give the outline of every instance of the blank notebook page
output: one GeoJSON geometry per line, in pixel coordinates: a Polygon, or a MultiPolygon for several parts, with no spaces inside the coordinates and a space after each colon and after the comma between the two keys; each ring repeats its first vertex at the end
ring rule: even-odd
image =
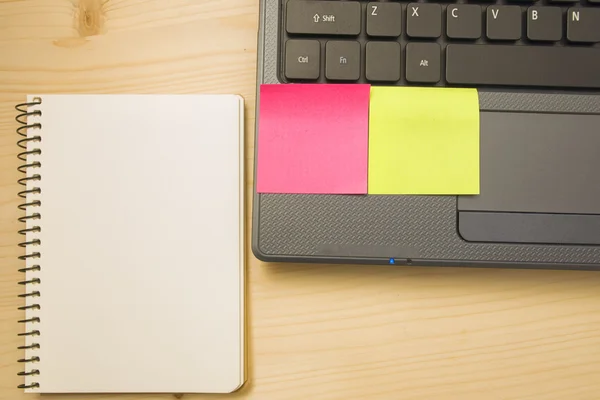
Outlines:
{"type": "Polygon", "coordinates": [[[42,116],[30,118],[30,122],[42,122],[41,142],[28,144],[42,149],[42,154],[28,161],[40,160],[41,193],[35,196],[43,203],[32,211],[41,212],[39,237],[42,244],[32,249],[41,253],[40,259],[27,262],[41,265],[38,303],[42,309],[32,311],[41,321],[27,328],[40,330],[40,337],[26,339],[40,343],[40,349],[27,351],[41,360],[31,367],[39,369],[39,376],[26,377],[26,382],[40,382],[36,392],[232,392],[244,383],[243,128],[243,100],[235,95],[40,95],[42,116]]]}

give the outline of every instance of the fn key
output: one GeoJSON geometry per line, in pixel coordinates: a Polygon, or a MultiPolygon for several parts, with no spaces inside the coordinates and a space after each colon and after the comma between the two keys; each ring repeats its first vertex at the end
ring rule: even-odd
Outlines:
{"type": "Polygon", "coordinates": [[[320,43],[316,40],[289,40],[286,42],[285,57],[285,69],[284,73],[286,78],[291,79],[298,79],[315,80],[319,78],[320,72],[320,43]]]}

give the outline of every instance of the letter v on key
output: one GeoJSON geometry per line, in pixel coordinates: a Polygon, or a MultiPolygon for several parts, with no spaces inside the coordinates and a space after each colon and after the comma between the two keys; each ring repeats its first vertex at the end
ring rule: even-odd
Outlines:
{"type": "Polygon", "coordinates": [[[506,5],[502,5],[498,6],[488,6],[486,20],[487,20],[486,34],[489,40],[518,40],[521,38],[522,30],[522,10],[520,6],[506,5]]]}

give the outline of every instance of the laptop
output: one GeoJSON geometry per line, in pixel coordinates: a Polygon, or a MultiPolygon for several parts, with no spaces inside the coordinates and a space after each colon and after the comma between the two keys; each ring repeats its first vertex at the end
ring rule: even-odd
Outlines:
{"type": "Polygon", "coordinates": [[[296,83],[366,83],[389,86],[477,87],[480,105],[480,196],[356,196],[254,193],[252,250],[260,260],[271,261],[421,265],[492,266],[528,268],[600,269],[600,28],[600,0],[560,0],[475,2],[312,0],[261,0],[257,84],[296,83]],[[339,68],[327,57],[342,57],[353,68],[339,68]],[[427,59],[428,70],[419,67],[427,59]]]}

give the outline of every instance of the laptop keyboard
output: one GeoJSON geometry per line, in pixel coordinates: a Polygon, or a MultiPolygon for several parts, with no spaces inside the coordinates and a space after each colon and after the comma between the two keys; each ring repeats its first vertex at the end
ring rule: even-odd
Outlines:
{"type": "Polygon", "coordinates": [[[280,68],[282,80],[292,82],[354,82],[393,85],[402,85],[532,87],[600,89],[600,0],[522,0],[434,2],[329,0],[282,0],[283,18],[280,39],[280,68]]]}

